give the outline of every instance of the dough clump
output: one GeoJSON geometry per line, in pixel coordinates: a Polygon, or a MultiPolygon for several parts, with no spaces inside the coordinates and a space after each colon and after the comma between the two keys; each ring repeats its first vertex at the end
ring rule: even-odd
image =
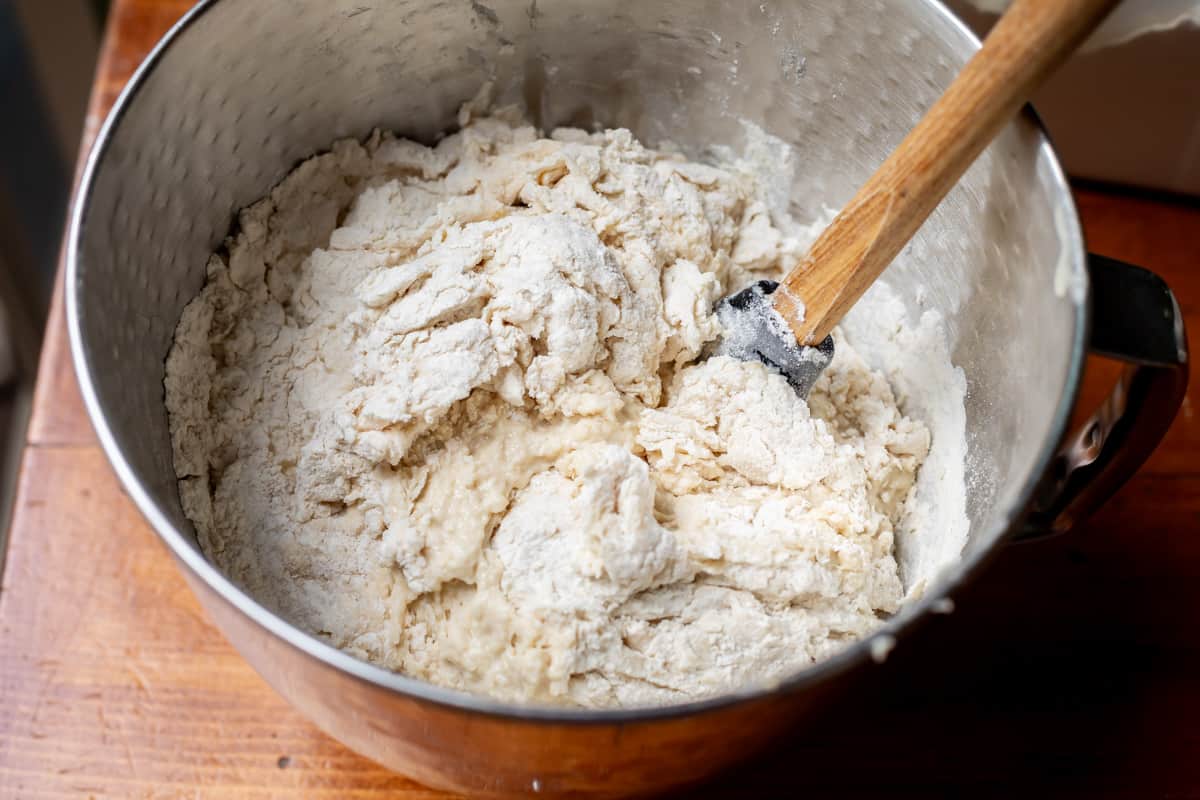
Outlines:
{"type": "Polygon", "coordinates": [[[243,211],[224,251],[210,258],[204,289],[184,312],[167,362],[166,393],[181,499],[206,555],[248,593],[293,623],[355,656],[436,684],[512,701],[602,707],[674,704],[782,677],[871,632],[904,597],[892,540],[930,441],[925,426],[902,415],[889,384],[838,333],[837,356],[806,402],[761,364],[698,356],[722,332],[712,307],[723,294],[791,268],[804,249],[806,231],[768,209],[759,181],[736,163],[718,168],[645,148],[627,131],[559,129],[544,138],[509,112],[471,120],[432,148],[383,134],[343,143],[301,165],[264,199],[243,211]]]}

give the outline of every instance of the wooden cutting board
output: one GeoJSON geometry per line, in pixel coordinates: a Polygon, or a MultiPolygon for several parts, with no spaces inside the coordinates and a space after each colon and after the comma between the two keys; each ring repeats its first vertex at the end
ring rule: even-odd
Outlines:
{"type": "MultiPolygon", "coordinates": [[[[1196,381],[1179,419],[1149,465],[1082,529],[1051,542],[1007,548],[979,580],[955,597],[957,612],[933,620],[897,649],[874,681],[818,725],[780,743],[779,751],[709,787],[705,796],[777,795],[823,797],[960,795],[1200,798],[1200,422],[1196,381]]],[[[74,383],[59,298],[51,314],[0,592],[0,797],[207,797],[442,798],[357,756],[318,731],[274,695],[210,625],[162,547],[119,487],[93,436],[74,383]]],[[[1200,207],[1082,190],[1077,194],[1092,250],[1152,267],[1173,284],[1193,333],[1200,330],[1200,207]]],[[[85,149],[124,82],[157,39],[190,4],[181,0],[116,0],[98,72],[85,135],[85,149]]],[[[1083,404],[1097,402],[1114,371],[1091,363],[1083,404]]]]}

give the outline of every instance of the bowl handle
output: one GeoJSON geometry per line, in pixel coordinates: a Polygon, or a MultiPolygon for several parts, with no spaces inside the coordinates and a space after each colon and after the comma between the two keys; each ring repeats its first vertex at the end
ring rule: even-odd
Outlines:
{"type": "Polygon", "coordinates": [[[1090,253],[1088,264],[1091,288],[1091,326],[1089,352],[1127,363],[1110,395],[1084,424],[1067,436],[1045,473],[1018,539],[1036,538],[1069,530],[1100,507],[1143,464],[1164,437],[1185,396],[1189,375],[1187,342],[1183,317],[1174,295],[1162,279],[1148,270],[1090,253]]]}

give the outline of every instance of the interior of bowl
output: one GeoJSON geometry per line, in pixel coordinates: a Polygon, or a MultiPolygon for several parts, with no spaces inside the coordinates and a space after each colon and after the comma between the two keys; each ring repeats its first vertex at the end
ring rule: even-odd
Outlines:
{"type": "MultiPolygon", "coordinates": [[[[539,125],[626,126],[650,146],[670,140],[697,158],[719,145],[741,152],[756,129],[785,142],[793,168],[781,187],[797,219],[811,219],[844,202],[927,108],[976,46],[972,39],[938,4],[924,0],[769,0],[759,3],[611,0],[295,0],[289,3],[216,0],[200,4],[134,80],[94,156],[74,231],[70,301],[82,381],[98,426],[124,479],[140,487],[136,495],[187,537],[192,529],[178,505],[163,398],[163,363],[182,309],[203,284],[205,260],[229,232],[235,211],[261,197],[300,160],[347,136],[364,136],[377,126],[429,142],[454,127],[458,107],[491,82],[497,103],[518,103],[539,125]]],[[[927,309],[944,319],[945,345],[966,379],[965,462],[968,561],[991,547],[1016,515],[1058,431],[1075,376],[1082,325],[1082,252],[1077,224],[1059,169],[1036,124],[1025,118],[1010,126],[951,193],[885,277],[914,324],[927,309]]],[[[906,582],[933,581],[962,545],[942,535],[949,522],[935,515],[927,528],[906,537],[906,582]]],[[[883,367],[905,373],[919,368],[923,353],[890,354],[883,367]]],[[[851,334],[872,334],[850,318],[851,334]]]]}

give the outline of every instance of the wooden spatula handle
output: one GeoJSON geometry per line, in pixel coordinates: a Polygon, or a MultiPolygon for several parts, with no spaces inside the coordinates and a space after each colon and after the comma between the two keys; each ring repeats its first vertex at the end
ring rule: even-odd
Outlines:
{"type": "Polygon", "coordinates": [[[1035,87],[1092,31],[1119,0],[1015,0],[949,88],[819,237],[802,263],[786,276],[773,296],[776,310],[787,319],[801,344],[819,343],[884,270],[983,149],[1024,104],[1035,87]],[[797,298],[804,306],[803,318],[798,312],[797,298]]]}

